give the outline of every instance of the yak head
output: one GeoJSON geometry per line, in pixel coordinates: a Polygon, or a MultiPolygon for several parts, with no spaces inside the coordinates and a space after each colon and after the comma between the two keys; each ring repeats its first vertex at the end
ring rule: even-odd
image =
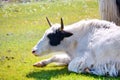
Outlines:
{"type": "Polygon", "coordinates": [[[43,36],[40,40],[35,46],[32,50],[32,53],[37,56],[40,56],[42,52],[43,53],[48,53],[58,51],[64,51],[68,46],[69,48],[69,43],[70,45],[69,41],[66,40],[73,35],[72,33],[64,30],[64,26],[62,17],[61,19],[61,24],[54,24],[52,25],[47,17],[46,18],[48,23],[50,27],[50,28],[46,30],[43,36]]]}

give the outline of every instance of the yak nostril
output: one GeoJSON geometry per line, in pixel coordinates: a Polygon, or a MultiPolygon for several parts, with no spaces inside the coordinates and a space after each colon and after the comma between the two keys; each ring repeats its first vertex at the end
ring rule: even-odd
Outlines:
{"type": "Polygon", "coordinates": [[[33,53],[37,52],[33,50],[32,53],[33,53]]]}

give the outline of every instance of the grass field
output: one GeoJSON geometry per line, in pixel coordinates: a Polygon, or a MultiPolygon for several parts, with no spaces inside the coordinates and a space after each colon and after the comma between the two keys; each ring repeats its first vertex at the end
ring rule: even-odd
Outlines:
{"type": "Polygon", "coordinates": [[[120,77],[116,78],[117,77],[108,77],[98,76],[87,74],[78,74],[71,72],[69,72],[65,66],[63,67],[59,67],[54,64],[51,64],[43,68],[36,68],[32,66],[34,63],[46,58],[50,56],[51,55],[40,57],[36,57],[30,53],[32,48],[42,36],[45,30],[49,27],[45,18],[46,16],[54,23],[58,23],[60,22],[60,18],[63,17],[65,25],[66,24],[70,24],[80,20],[83,19],[90,18],[88,19],[95,18],[100,18],[99,15],[98,4],[98,0],[61,0],[50,2],[49,2],[45,0],[37,3],[27,3],[23,4],[18,3],[4,4],[0,6],[0,80],[120,80],[120,77]]]}

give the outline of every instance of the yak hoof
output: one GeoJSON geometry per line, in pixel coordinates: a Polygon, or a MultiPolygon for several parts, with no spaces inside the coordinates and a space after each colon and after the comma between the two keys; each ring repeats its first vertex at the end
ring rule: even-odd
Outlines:
{"type": "Polygon", "coordinates": [[[33,65],[35,67],[42,67],[46,66],[46,64],[42,62],[38,62],[33,65]]]}

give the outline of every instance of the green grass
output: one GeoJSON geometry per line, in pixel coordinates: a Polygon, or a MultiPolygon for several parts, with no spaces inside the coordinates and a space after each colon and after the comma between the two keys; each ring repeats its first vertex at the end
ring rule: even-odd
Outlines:
{"type": "Polygon", "coordinates": [[[120,80],[120,77],[116,78],[117,77],[106,77],[98,76],[87,74],[78,74],[71,72],[69,72],[65,66],[61,67],[56,66],[53,64],[51,64],[43,68],[36,68],[32,66],[34,63],[38,61],[49,57],[51,55],[40,57],[36,57],[30,53],[32,48],[42,36],[43,35],[45,30],[49,27],[45,18],[46,16],[54,23],[58,23],[60,22],[60,18],[63,17],[65,25],[66,24],[70,24],[80,20],[83,19],[90,18],[88,19],[95,18],[100,18],[99,15],[98,4],[97,0],[74,0],[64,1],[58,0],[60,1],[47,2],[49,1],[43,1],[38,3],[20,4],[18,3],[4,4],[0,6],[0,80],[120,80]]]}

